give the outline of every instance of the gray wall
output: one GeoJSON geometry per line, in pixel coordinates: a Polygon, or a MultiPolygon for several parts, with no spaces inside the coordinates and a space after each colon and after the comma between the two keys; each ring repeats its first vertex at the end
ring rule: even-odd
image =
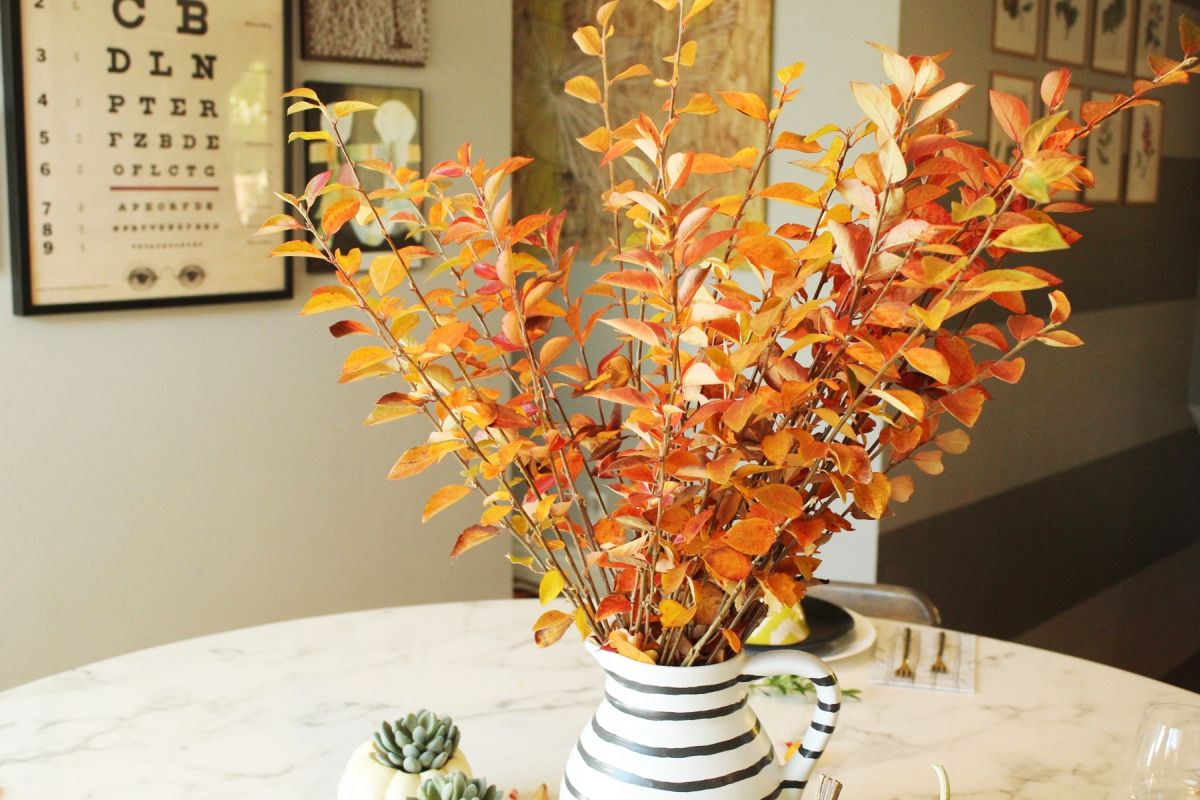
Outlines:
{"type": "MultiPolygon", "coordinates": [[[[940,602],[949,625],[1013,637],[1196,539],[1200,532],[1194,505],[1186,502],[1200,485],[1200,440],[1188,414],[1186,397],[1200,248],[1195,187],[1200,176],[1200,87],[1191,86],[1166,92],[1164,159],[1159,203],[1152,206],[1108,205],[1070,219],[1085,235],[1070,252],[1032,261],[1061,275],[1076,312],[1069,326],[1088,343],[1074,350],[1039,349],[1030,356],[1025,378],[1016,388],[1000,384],[972,435],[973,445],[965,455],[949,458],[943,476],[919,479],[913,500],[884,522],[880,546],[880,579],[919,586],[940,602]]],[[[991,3],[984,0],[903,0],[900,47],[906,54],[955,50],[943,65],[951,77],[978,86],[959,116],[964,128],[987,131],[986,91],[992,70],[1039,78],[1056,65],[993,53],[990,46],[991,3]]],[[[1074,69],[1072,84],[1113,91],[1128,87],[1132,79],[1074,69]]]]}
{"type": "MultiPolygon", "coordinates": [[[[500,544],[451,564],[446,555],[458,530],[477,519],[467,501],[421,527],[420,509],[430,491],[457,478],[449,466],[406,482],[390,484],[383,479],[396,456],[427,433],[419,417],[368,430],[360,425],[383,384],[335,385],[346,344],[333,341],[320,321],[298,319],[299,307],[319,281],[298,271],[295,300],[255,304],[27,318],[12,317],[7,224],[0,234],[0,417],[6,425],[0,456],[0,688],[128,650],[221,630],[295,617],[402,603],[507,595],[510,575],[500,544]]],[[[459,142],[471,139],[480,154],[494,160],[510,154],[511,10],[504,1],[438,0],[430,3],[432,44],[429,66],[417,69],[297,61],[296,83],[309,79],[403,85],[424,88],[426,163],[451,157],[459,142]]]]}

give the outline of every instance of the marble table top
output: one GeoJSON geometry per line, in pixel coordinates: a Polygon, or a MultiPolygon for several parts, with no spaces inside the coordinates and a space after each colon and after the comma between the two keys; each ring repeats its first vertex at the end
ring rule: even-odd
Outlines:
{"type": "MultiPolygon", "coordinates": [[[[503,788],[530,790],[545,782],[554,794],[566,756],[600,696],[601,674],[571,634],[550,650],[537,651],[528,632],[538,612],[534,601],[496,601],[384,609],[291,621],[176,643],[100,662],[0,693],[0,800],[276,798],[334,798],[343,763],[381,720],[421,706],[454,716],[462,731],[462,745],[475,770],[503,788]]],[[[869,653],[836,664],[843,686],[863,689],[861,701],[845,701],[838,729],[818,769],[842,780],[845,800],[937,797],[931,762],[947,766],[957,799],[1109,797],[1143,707],[1153,702],[1200,702],[1195,694],[1097,664],[996,640],[979,639],[979,692],[963,695],[868,685],[869,653]]],[[[768,731],[779,741],[794,737],[807,726],[808,706],[802,699],[756,697],[753,702],[768,731]]]]}

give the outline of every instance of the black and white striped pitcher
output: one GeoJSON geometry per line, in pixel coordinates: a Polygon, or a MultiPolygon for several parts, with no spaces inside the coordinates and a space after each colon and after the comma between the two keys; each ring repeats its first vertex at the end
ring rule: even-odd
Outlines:
{"type": "Polygon", "coordinates": [[[635,662],[588,641],[587,646],[606,673],[605,696],[569,757],[559,796],[579,800],[679,800],[682,794],[697,800],[798,800],[837,723],[841,694],[835,675],[818,657],[801,651],[783,650],[740,656],[722,664],[696,667],[666,667],[635,662]],[[748,703],[749,682],[760,676],[795,674],[811,680],[819,701],[799,752],[785,765],[780,762],[770,740],[748,703]]]}

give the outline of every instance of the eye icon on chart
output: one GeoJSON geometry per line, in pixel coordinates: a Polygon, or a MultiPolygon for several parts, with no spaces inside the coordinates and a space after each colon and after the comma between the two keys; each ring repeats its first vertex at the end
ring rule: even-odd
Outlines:
{"type": "Polygon", "coordinates": [[[196,288],[203,284],[206,277],[206,272],[200,265],[186,265],[177,274],[169,270],[164,270],[160,273],[149,267],[137,267],[131,270],[127,278],[129,285],[136,290],[147,291],[153,288],[159,281],[160,277],[171,276],[175,278],[182,287],[189,288],[196,288]]]}

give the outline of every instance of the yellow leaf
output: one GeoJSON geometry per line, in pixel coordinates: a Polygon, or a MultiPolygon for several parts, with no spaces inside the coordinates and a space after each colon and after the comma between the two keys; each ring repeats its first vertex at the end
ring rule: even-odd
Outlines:
{"type": "Polygon", "coordinates": [[[582,638],[586,639],[592,632],[591,626],[588,620],[587,614],[584,609],[580,608],[575,610],[574,621],[576,626],[582,638]]]}
{"type": "Polygon", "coordinates": [[[315,91],[310,88],[304,87],[299,87],[288,91],[281,95],[282,98],[292,98],[297,97],[302,98],[316,102],[320,101],[315,91]]]}
{"type": "Polygon", "coordinates": [[[535,642],[539,648],[551,646],[558,641],[573,623],[573,617],[559,610],[548,610],[541,615],[535,623],[533,627],[535,642]]]}
{"type": "Polygon", "coordinates": [[[560,595],[565,585],[565,579],[561,572],[556,569],[552,569],[543,575],[539,585],[539,600],[542,605],[546,605],[560,595]]]}
{"type": "Polygon", "coordinates": [[[781,84],[787,84],[800,77],[803,73],[805,66],[804,62],[797,62],[781,68],[777,71],[776,76],[778,80],[781,84]]]}
{"type": "Polygon", "coordinates": [[[370,278],[377,293],[382,296],[393,290],[405,280],[408,274],[401,260],[395,255],[391,253],[379,256],[372,260],[369,269],[370,278]]]}
{"type": "Polygon", "coordinates": [[[598,104],[602,98],[601,92],[595,80],[588,76],[574,76],[567,81],[564,88],[567,94],[589,103],[598,104]]]}
{"type": "Polygon", "coordinates": [[[664,599],[659,606],[660,620],[663,628],[675,628],[682,627],[690,623],[697,611],[696,607],[687,608],[672,599],[664,599]]]}
{"type": "Polygon", "coordinates": [[[460,555],[468,550],[497,536],[501,533],[501,529],[492,525],[471,525],[460,534],[451,553],[452,558],[460,555]]]}
{"type": "Polygon", "coordinates": [[[693,0],[691,7],[684,19],[684,25],[688,24],[692,19],[710,5],[711,5],[714,0],[693,0]]]}
{"type": "Polygon", "coordinates": [[[627,631],[617,629],[611,632],[607,641],[619,654],[636,661],[649,664],[655,664],[654,660],[648,655],[639,649],[632,641],[627,631]]]}
{"type": "Polygon", "coordinates": [[[298,140],[311,141],[324,141],[332,143],[333,139],[330,133],[321,129],[320,131],[294,131],[288,134],[288,143],[298,140]]]}
{"type": "Polygon", "coordinates": [[[351,100],[347,100],[334,103],[331,107],[332,113],[336,120],[352,114],[364,111],[373,111],[379,109],[375,105],[361,101],[351,100]]]}
{"type": "Polygon", "coordinates": [[[1016,226],[1005,231],[993,240],[991,245],[1021,252],[1041,252],[1069,248],[1055,224],[1037,223],[1016,226]]]}
{"type": "Polygon", "coordinates": [[[584,26],[577,29],[573,35],[574,41],[583,53],[590,56],[599,56],[603,48],[603,44],[598,30],[593,26],[584,26]]]}
{"type": "Polygon", "coordinates": [[[462,485],[448,485],[439,489],[431,496],[424,509],[421,522],[425,522],[435,515],[466,496],[471,491],[470,487],[462,485]]]}
{"type": "Polygon", "coordinates": [[[596,15],[597,21],[602,28],[607,26],[620,0],[610,0],[598,8],[596,15]]]}
{"type": "Polygon", "coordinates": [[[637,77],[644,77],[652,74],[649,68],[642,64],[636,64],[627,68],[619,73],[610,80],[611,84],[621,81],[637,77]]]}
{"type": "Polygon", "coordinates": [[[420,409],[416,406],[404,405],[385,404],[383,405],[376,405],[370,414],[364,421],[364,425],[371,426],[401,419],[419,413],[420,409]]]}
{"type": "Polygon", "coordinates": [[[301,316],[306,316],[358,305],[357,297],[348,289],[340,286],[328,286],[315,290],[300,312],[301,316]]]}
{"type": "Polygon", "coordinates": [[[973,278],[963,285],[963,290],[994,293],[998,292],[1021,291],[1043,288],[1049,285],[1045,280],[1029,273],[1013,269],[997,269],[987,271],[973,278]]]}
{"type": "Polygon", "coordinates": [[[290,240],[279,245],[272,250],[269,255],[272,257],[301,257],[316,258],[324,260],[326,259],[325,255],[312,244],[304,240],[290,240]]]}
{"type": "Polygon", "coordinates": [[[903,358],[916,370],[932,377],[940,383],[947,383],[950,378],[950,367],[943,354],[935,350],[919,347],[904,351],[903,358]]]}
{"type": "Polygon", "coordinates": [[[878,389],[872,389],[870,393],[881,398],[901,412],[918,421],[925,417],[925,404],[921,397],[915,393],[905,389],[893,388],[888,390],[878,389]]]}
{"type": "Polygon", "coordinates": [[[956,455],[965,452],[968,447],[970,442],[969,436],[963,429],[955,429],[939,435],[934,440],[936,445],[945,452],[956,455]]]}

